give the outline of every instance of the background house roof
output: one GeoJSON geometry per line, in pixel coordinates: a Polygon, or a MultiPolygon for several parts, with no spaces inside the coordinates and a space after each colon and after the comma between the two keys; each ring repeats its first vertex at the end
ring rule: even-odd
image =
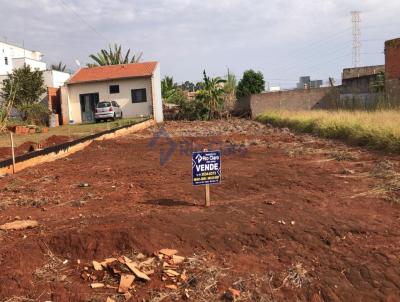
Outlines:
{"type": "Polygon", "coordinates": [[[152,76],[157,65],[157,62],[144,62],[142,63],[137,63],[116,65],[104,66],[88,68],[89,67],[82,68],[75,73],[66,84],[73,84],[89,82],[97,81],[101,81],[125,78],[146,77],[152,76]]]}

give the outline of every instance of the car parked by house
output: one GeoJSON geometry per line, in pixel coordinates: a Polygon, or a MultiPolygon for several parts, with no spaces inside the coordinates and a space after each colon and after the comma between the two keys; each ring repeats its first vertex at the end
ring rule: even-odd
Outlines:
{"type": "Polygon", "coordinates": [[[115,101],[101,101],[103,102],[99,102],[96,106],[95,115],[95,121],[98,122],[102,120],[110,120],[108,119],[114,120],[118,118],[123,118],[123,113],[121,108],[117,102],[115,101]]]}
{"type": "Polygon", "coordinates": [[[152,116],[157,123],[161,123],[163,119],[160,66],[159,62],[144,62],[136,63],[102,66],[87,68],[81,68],[70,78],[61,92],[61,112],[63,120],[74,121],[75,124],[95,122],[96,105],[101,101],[116,101],[123,109],[123,114],[124,118],[133,118],[143,116],[152,116]]]}

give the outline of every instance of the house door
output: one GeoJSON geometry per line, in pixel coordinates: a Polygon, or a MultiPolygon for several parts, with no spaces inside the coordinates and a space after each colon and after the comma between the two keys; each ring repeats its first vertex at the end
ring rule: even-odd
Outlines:
{"type": "Polygon", "coordinates": [[[82,94],[80,95],[81,115],[82,121],[83,123],[88,122],[93,122],[94,120],[95,109],[97,104],[99,101],[99,93],[91,93],[89,94],[82,94]]]}

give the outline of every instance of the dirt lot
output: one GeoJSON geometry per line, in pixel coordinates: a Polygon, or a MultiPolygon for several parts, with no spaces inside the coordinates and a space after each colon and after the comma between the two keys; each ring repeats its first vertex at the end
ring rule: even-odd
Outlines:
{"type": "MultiPolygon", "coordinates": [[[[112,122],[92,123],[70,125],[66,125],[52,128],[51,127],[47,133],[21,134],[14,135],[15,155],[22,155],[37,149],[39,149],[74,140],[79,138],[125,125],[139,122],[143,118],[125,118],[127,119],[117,120],[112,122]]],[[[10,137],[8,132],[0,133],[0,161],[11,158],[11,146],[10,137]]]]}
{"type": "Polygon", "coordinates": [[[165,288],[160,267],[156,268],[149,282],[135,282],[132,301],[233,301],[233,296],[225,293],[230,287],[241,292],[236,301],[400,301],[400,176],[397,171],[399,159],[310,136],[296,136],[285,130],[279,130],[244,120],[234,120],[230,122],[168,122],[158,141],[153,138],[160,130],[155,128],[122,138],[94,143],[86,149],[65,159],[46,164],[0,179],[0,225],[18,219],[33,219],[39,221],[39,227],[17,231],[0,232],[0,301],[105,301],[109,296],[118,301],[126,300],[112,288],[91,289],[90,284],[95,279],[111,286],[118,286],[117,281],[102,274],[87,280],[88,273],[92,274],[91,261],[120,256],[137,257],[139,252],[148,257],[161,248],[176,248],[181,256],[188,257],[180,269],[185,269],[190,281],[177,283],[178,290],[165,288]],[[191,164],[190,153],[192,144],[195,149],[222,148],[223,183],[211,188],[212,208],[202,208],[204,188],[191,186],[191,164]]]}

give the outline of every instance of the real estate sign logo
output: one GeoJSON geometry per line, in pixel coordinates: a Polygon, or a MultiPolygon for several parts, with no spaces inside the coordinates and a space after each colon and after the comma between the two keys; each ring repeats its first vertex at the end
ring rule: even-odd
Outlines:
{"type": "Polygon", "coordinates": [[[221,179],[221,151],[204,151],[202,152],[192,152],[192,182],[194,186],[201,185],[216,184],[220,183],[221,179]]]}

